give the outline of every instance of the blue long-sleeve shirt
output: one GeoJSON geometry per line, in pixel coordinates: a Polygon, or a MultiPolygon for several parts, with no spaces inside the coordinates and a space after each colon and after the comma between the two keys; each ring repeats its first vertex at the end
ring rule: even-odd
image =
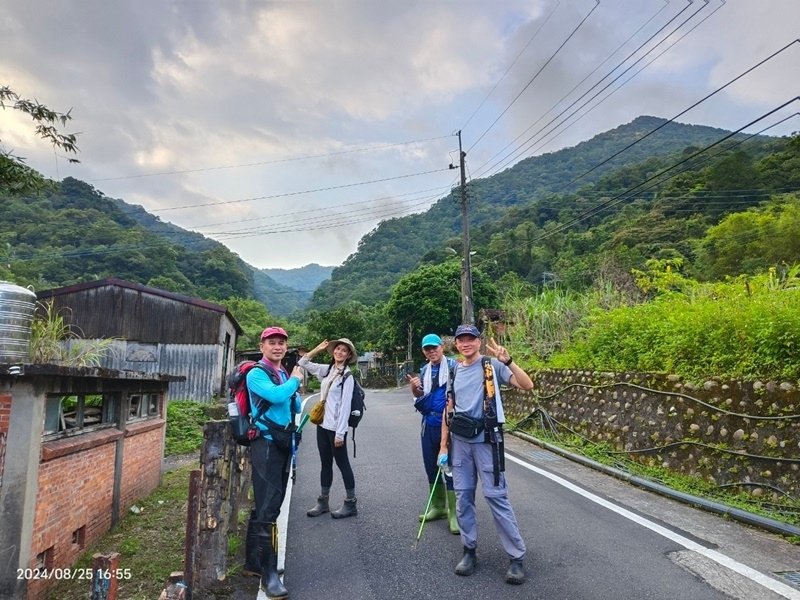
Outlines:
{"type": "MultiPolygon", "coordinates": [[[[300,413],[302,406],[300,396],[296,394],[301,382],[296,378],[289,377],[284,369],[276,370],[273,366],[272,370],[279,373],[281,384],[276,384],[262,368],[253,368],[247,373],[246,380],[249,393],[252,414],[257,415],[260,399],[264,399],[272,404],[266,412],[265,416],[279,425],[284,426],[288,425],[291,419],[291,409],[290,402],[291,398],[295,397],[295,412],[300,413]]],[[[271,439],[266,426],[260,422],[255,423],[267,439],[271,439]]],[[[265,364],[262,358],[261,363],[265,364]]]]}

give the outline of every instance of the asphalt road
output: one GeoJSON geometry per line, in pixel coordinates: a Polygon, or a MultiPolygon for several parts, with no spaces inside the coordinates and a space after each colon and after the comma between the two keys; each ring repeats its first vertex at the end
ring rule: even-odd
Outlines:
{"type": "MultiPolygon", "coordinates": [[[[292,599],[387,599],[512,598],[562,600],[717,600],[727,598],[755,600],[785,598],[800,599],[800,591],[778,572],[800,571],[800,549],[771,534],[759,532],[638,489],[554,455],[510,435],[507,440],[507,473],[511,498],[528,550],[525,562],[529,575],[527,583],[514,587],[503,582],[508,560],[500,545],[488,509],[478,489],[479,542],[477,571],[470,577],[459,577],[452,572],[462,553],[461,537],[450,534],[444,520],[427,524],[417,545],[418,517],[427,500],[428,489],[419,449],[419,421],[406,390],[367,391],[367,411],[356,434],[357,458],[352,458],[352,440],[347,441],[356,479],[359,515],[338,521],[327,515],[309,519],[305,513],[319,495],[319,464],[313,426],[309,425],[298,454],[298,471],[288,510],[284,580],[292,599]]],[[[337,468],[331,495],[332,509],[340,506],[345,494],[337,468]]]]}

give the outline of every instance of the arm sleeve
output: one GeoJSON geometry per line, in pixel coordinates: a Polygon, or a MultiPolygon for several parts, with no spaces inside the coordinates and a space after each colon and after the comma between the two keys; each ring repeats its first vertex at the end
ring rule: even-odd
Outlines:
{"type": "Polygon", "coordinates": [[[513,374],[510,368],[498,360],[494,358],[491,359],[495,372],[500,384],[505,385],[509,385],[511,378],[513,374]]]}
{"type": "Polygon", "coordinates": [[[286,403],[289,398],[299,389],[300,383],[297,378],[291,377],[285,382],[277,386],[262,369],[254,368],[249,371],[246,378],[248,389],[257,395],[273,404],[277,404],[286,403]]]}
{"type": "Polygon", "coordinates": [[[353,393],[354,383],[352,374],[349,374],[345,379],[341,389],[342,391],[342,402],[336,426],[336,438],[343,439],[348,427],[348,422],[351,410],[351,402],[353,393]]]}
{"type": "Polygon", "coordinates": [[[328,364],[323,364],[311,362],[306,355],[299,359],[297,364],[307,372],[322,380],[328,370],[329,366],[328,364]]]}

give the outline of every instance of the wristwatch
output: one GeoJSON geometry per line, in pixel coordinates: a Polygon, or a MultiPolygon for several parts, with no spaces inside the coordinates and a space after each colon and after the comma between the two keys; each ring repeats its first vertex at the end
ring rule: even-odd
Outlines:
{"type": "Polygon", "coordinates": [[[506,366],[510,366],[511,363],[512,365],[513,359],[509,354],[509,359],[502,363],[506,366]]]}

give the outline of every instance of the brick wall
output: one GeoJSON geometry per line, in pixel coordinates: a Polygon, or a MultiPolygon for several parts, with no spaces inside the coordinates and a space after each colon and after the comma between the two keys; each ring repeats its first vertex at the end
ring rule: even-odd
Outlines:
{"type": "Polygon", "coordinates": [[[165,421],[161,419],[156,419],[133,424],[129,424],[126,433],[123,460],[120,509],[123,516],[136,500],[150,493],[161,483],[161,463],[165,425],[165,421]]]}
{"type": "MultiPolygon", "coordinates": [[[[30,567],[35,568],[38,554],[52,548],[52,557],[46,568],[70,567],[84,550],[111,529],[112,504],[117,441],[124,435],[124,442],[120,504],[120,518],[124,518],[131,505],[137,500],[153,491],[160,483],[163,441],[165,426],[163,418],[129,424],[125,433],[113,428],[47,442],[42,445],[42,460],[39,466],[38,488],[32,545],[30,567]],[[84,532],[75,535],[82,526],[84,532]]],[[[33,580],[28,583],[28,599],[33,600],[47,597],[47,590],[55,581],[33,580]]]]}
{"type": "Polygon", "coordinates": [[[9,424],[11,407],[12,396],[7,393],[2,393],[0,396],[0,485],[2,485],[2,481],[5,459],[5,450],[9,424]]]}
{"type": "MultiPolygon", "coordinates": [[[[44,444],[42,449],[57,450],[58,456],[40,463],[30,567],[35,568],[37,554],[53,547],[52,562],[47,568],[71,566],[81,552],[110,529],[111,519],[114,467],[116,452],[116,441],[106,433],[106,440],[99,435],[106,432],[97,432],[89,435],[94,436],[99,445],[70,453],[71,445],[86,444],[86,435],[44,444]],[[73,543],[73,532],[85,526],[83,544],[73,543]]],[[[33,599],[44,597],[47,580],[31,580],[28,587],[28,598],[33,599]]]]}

